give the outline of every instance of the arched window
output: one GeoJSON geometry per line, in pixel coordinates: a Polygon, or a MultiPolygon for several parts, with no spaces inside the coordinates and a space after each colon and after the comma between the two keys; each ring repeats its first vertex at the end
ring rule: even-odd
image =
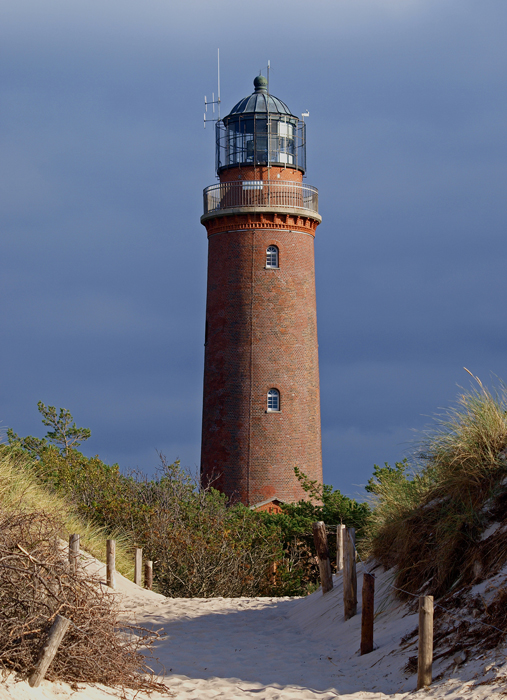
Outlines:
{"type": "Polygon", "coordinates": [[[266,268],[279,268],[279,251],[276,246],[270,245],[266,251],[266,268]]]}
{"type": "Polygon", "coordinates": [[[275,388],[273,388],[268,391],[267,398],[267,411],[270,412],[280,411],[280,392],[275,388]]]}

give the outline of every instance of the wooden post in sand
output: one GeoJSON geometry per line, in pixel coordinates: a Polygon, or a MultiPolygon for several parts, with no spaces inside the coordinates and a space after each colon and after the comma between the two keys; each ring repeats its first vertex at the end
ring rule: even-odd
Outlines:
{"type": "Polygon", "coordinates": [[[272,585],[276,585],[276,581],[277,563],[278,562],[274,561],[270,563],[268,572],[269,580],[271,584],[272,585]]]}
{"type": "Polygon", "coordinates": [[[432,681],[433,641],[433,613],[434,609],[433,600],[433,596],[423,596],[419,598],[419,632],[418,655],[418,667],[417,690],[425,687],[431,685],[432,681]]]}
{"type": "Polygon", "coordinates": [[[45,676],[46,673],[70,624],[70,620],[62,616],[57,615],[49,631],[47,639],[42,648],[34,671],[29,677],[28,682],[31,687],[38,687],[45,676]]]}
{"type": "Polygon", "coordinates": [[[323,595],[333,588],[333,582],[329,557],[328,544],[325,523],[321,521],[312,523],[314,541],[317,553],[323,595]]]}
{"type": "Polygon", "coordinates": [[[337,572],[341,572],[344,567],[344,534],[346,526],[342,524],[337,526],[336,555],[336,562],[337,572]]]}
{"type": "Polygon", "coordinates": [[[144,588],[148,590],[152,590],[153,578],[153,561],[147,560],[144,567],[144,588]]]}
{"type": "Polygon", "coordinates": [[[357,583],[356,564],[355,541],[355,528],[346,528],[344,535],[344,558],[343,581],[344,613],[344,619],[347,620],[357,614],[357,583]]]}
{"type": "Polygon", "coordinates": [[[70,568],[71,572],[75,573],[77,571],[79,559],[80,551],[80,538],[79,534],[70,534],[69,537],[69,560],[70,568]]]}
{"type": "Polygon", "coordinates": [[[107,539],[106,544],[106,582],[108,586],[114,589],[116,588],[115,565],[115,540],[107,539]]]}
{"type": "Polygon", "coordinates": [[[374,648],[373,638],[374,618],[374,593],[375,577],[373,573],[363,572],[362,602],[361,637],[360,655],[372,652],[374,648]]]}
{"type": "Polygon", "coordinates": [[[142,548],[135,548],[135,560],[134,579],[134,583],[139,586],[141,586],[142,576],[142,548]]]}

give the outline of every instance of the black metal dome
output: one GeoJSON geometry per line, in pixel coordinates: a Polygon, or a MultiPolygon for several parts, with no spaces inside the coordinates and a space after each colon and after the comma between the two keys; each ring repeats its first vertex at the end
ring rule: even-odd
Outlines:
{"type": "Polygon", "coordinates": [[[288,107],[285,103],[276,97],[267,93],[267,79],[263,76],[257,76],[254,81],[255,92],[239,101],[232,109],[225,119],[226,121],[230,117],[239,114],[250,114],[254,113],[261,114],[275,114],[293,116],[288,107]]]}
{"type": "Polygon", "coordinates": [[[217,173],[223,169],[240,165],[277,165],[296,168],[304,172],[306,167],[306,150],[305,123],[292,114],[286,104],[277,98],[267,93],[267,79],[263,76],[257,76],[254,81],[255,92],[239,101],[227,116],[216,122],[216,157],[217,173]]]}

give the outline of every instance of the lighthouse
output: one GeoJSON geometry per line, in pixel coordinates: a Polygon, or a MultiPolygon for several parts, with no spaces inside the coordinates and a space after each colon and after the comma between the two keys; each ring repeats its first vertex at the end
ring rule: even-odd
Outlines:
{"type": "Polygon", "coordinates": [[[306,125],[279,99],[269,93],[267,79],[260,75],[254,79],[254,92],[237,103],[227,116],[216,122],[216,170],[219,182],[204,189],[204,213],[200,220],[207,230],[208,256],[201,466],[201,482],[225,493],[234,502],[261,508],[274,501],[294,502],[306,496],[295,474],[295,466],[318,484],[322,483],[321,429],[314,255],[315,232],[320,221],[317,188],[302,182],[306,167],[306,125]]]}

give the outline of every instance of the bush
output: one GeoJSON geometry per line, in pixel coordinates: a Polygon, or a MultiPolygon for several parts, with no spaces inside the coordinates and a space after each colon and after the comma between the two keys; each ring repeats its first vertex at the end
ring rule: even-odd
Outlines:
{"type": "Polygon", "coordinates": [[[67,432],[89,435],[89,431],[76,427],[69,412],[38,404],[43,416],[52,416],[57,426],[42,439],[31,436],[21,438],[12,431],[8,431],[9,445],[5,451],[20,464],[31,461],[33,474],[47,489],[70,500],[79,515],[100,528],[116,537],[130,542],[130,546],[143,548],[145,557],[155,562],[155,582],[159,591],[168,596],[200,597],[219,596],[229,597],[258,595],[266,592],[269,585],[269,564],[281,556],[280,537],[276,527],[240,504],[228,507],[225,497],[214,489],[200,489],[199,484],[176,462],[170,465],[161,454],[161,465],[157,478],[149,479],[141,473],[121,474],[118,465],[107,465],[97,457],[87,458],[69,443],[67,432]],[[59,425],[59,416],[64,418],[65,425],[59,425]]]}
{"type": "MultiPolygon", "coordinates": [[[[296,474],[308,494],[309,500],[283,506],[283,513],[276,515],[253,511],[240,504],[229,505],[225,496],[212,488],[204,488],[176,462],[171,464],[160,454],[161,464],[157,477],[150,479],[138,471],[123,475],[116,464],[109,467],[97,457],[87,458],[75,448],[79,440],[88,439],[90,431],[76,426],[69,411],[38,403],[44,424],[52,428],[44,438],[21,437],[8,430],[10,454],[31,459],[38,479],[53,491],[71,499],[79,514],[109,532],[121,533],[135,546],[144,548],[144,556],[155,561],[155,581],[159,591],[168,596],[228,597],[266,595],[303,595],[317,586],[318,576],[311,524],[316,520],[323,520],[332,528],[341,523],[356,527],[360,538],[369,508],[326,486],[309,481],[303,473],[296,469],[296,474]],[[273,576],[273,566],[276,562],[277,574],[273,576]]],[[[331,559],[335,559],[335,537],[329,537],[331,559]]]]}
{"type": "Polygon", "coordinates": [[[328,530],[328,542],[331,565],[334,569],[336,560],[336,527],[341,524],[356,528],[357,542],[361,542],[370,511],[368,503],[360,503],[344,495],[338,490],[333,490],[332,486],[319,484],[315,481],[309,480],[301,470],[295,467],[295,473],[309,499],[290,504],[283,504],[281,514],[263,514],[266,521],[277,527],[280,532],[283,556],[277,563],[277,575],[271,588],[279,595],[304,595],[316,589],[320,583],[320,578],[313,538],[312,524],[317,521],[324,521],[328,530]]]}
{"type": "Polygon", "coordinates": [[[62,489],[58,490],[51,488],[41,479],[39,474],[40,464],[34,461],[24,452],[17,447],[13,448],[5,445],[0,445],[0,506],[5,511],[32,513],[44,512],[48,515],[56,518],[61,525],[59,536],[65,541],[71,533],[80,533],[82,547],[98,559],[105,560],[105,548],[106,538],[111,537],[117,539],[116,558],[117,569],[125,576],[133,578],[133,565],[132,554],[127,549],[125,539],[120,532],[111,529],[107,529],[86,517],[66,491],[62,489]]]}
{"type": "Polygon", "coordinates": [[[261,515],[240,504],[228,506],[226,496],[212,488],[201,489],[192,477],[176,462],[170,465],[161,454],[161,470],[157,478],[150,480],[139,474],[125,478],[127,500],[114,524],[132,528],[139,546],[143,547],[145,555],[155,561],[156,580],[160,591],[166,595],[176,597],[231,597],[260,595],[267,590],[269,563],[280,556],[280,543],[277,529],[264,521],[261,515]]]}

